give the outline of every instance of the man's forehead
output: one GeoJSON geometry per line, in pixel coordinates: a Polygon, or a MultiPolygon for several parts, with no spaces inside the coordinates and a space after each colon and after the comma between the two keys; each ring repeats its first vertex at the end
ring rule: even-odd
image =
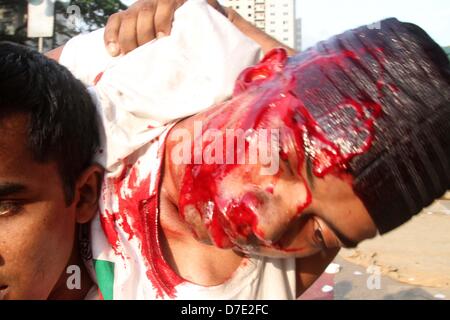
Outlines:
{"type": "Polygon", "coordinates": [[[20,113],[9,113],[7,114],[0,114],[0,158],[4,161],[8,161],[7,159],[15,158],[26,155],[28,143],[28,128],[29,118],[26,114],[20,113]]]}
{"type": "Polygon", "coordinates": [[[50,163],[44,164],[35,160],[29,146],[28,138],[29,126],[29,115],[22,113],[8,113],[0,116],[0,182],[12,182],[26,185],[29,183],[34,184],[34,182],[42,184],[41,179],[46,179],[45,177],[49,175],[58,174],[56,164],[50,163]]]}
{"type": "Polygon", "coordinates": [[[28,131],[29,121],[29,115],[25,113],[19,112],[2,112],[0,109],[0,137],[1,141],[8,141],[4,140],[10,137],[15,139],[25,137],[28,131]]]}

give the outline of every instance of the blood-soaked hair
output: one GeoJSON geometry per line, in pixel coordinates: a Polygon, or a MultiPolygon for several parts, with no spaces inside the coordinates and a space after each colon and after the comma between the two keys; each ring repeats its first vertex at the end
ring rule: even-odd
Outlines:
{"type": "Polygon", "coordinates": [[[353,187],[372,216],[381,234],[390,231],[408,220],[450,189],[450,63],[444,51],[418,26],[393,19],[387,19],[380,22],[378,28],[364,26],[331,38],[290,59],[284,71],[304,65],[313,58],[317,61],[297,70],[295,93],[328,135],[333,142],[344,141],[340,149],[361,145],[365,140],[364,131],[357,127],[356,131],[349,126],[357,120],[355,108],[340,109],[333,117],[329,114],[337,104],[357,105],[364,106],[361,118],[368,119],[374,134],[369,150],[352,158],[348,165],[348,170],[354,178],[353,187]],[[374,117],[371,113],[377,105],[381,113],[374,117]]]}

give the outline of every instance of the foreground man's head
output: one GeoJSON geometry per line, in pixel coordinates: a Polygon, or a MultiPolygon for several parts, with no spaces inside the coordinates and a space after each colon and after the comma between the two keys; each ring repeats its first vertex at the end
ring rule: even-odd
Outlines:
{"type": "Polygon", "coordinates": [[[232,100],[211,110],[203,119],[203,133],[202,150],[213,158],[220,154],[227,158],[230,148],[218,148],[217,139],[211,139],[209,130],[244,132],[246,140],[241,154],[235,150],[231,158],[235,157],[233,164],[212,162],[187,165],[180,194],[181,215],[190,225],[198,238],[224,248],[233,247],[246,252],[275,256],[308,256],[324,248],[344,246],[350,247],[379,233],[385,233],[401,225],[450,188],[450,68],[448,59],[437,44],[419,27],[390,19],[382,22],[380,30],[364,27],[339,35],[289,59],[283,50],[274,51],[260,64],[242,73],[232,100]],[[255,143],[258,155],[272,152],[272,160],[280,162],[275,174],[261,174],[267,167],[260,156],[251,156],[255,143]],[[276,131],[272,138],[268,135],[261,137],[262,130],[276,131]],[[243,154],[248,158],[245,164],[239,163],[236,158],[243,154]],[[270,139],[277,141],[275,149],[270,139]]]}
{"type": "Polygon", "coordinates": [[[8,43],[0,43],[0,298],[15,299],[78,298],[86,293],[86,275],[82,274],[82,289],[69,292],[66,283],[68,265],[75,265],[84,270],[77,248],[77,224],[87,223],[96,212],[98,192],[101,170],[91,162],[99,143],[95,106],[85,89],[65,68],[37,53],[24,47],[8,43]]]}

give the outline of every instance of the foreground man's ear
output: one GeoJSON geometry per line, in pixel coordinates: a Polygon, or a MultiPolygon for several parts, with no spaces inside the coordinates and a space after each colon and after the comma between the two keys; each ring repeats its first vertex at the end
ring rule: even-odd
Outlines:
{"type": "Polygon", "coordinates": [[[82,174],[79,178],[76,184],[75,194],[76,208],[76,219],[77,223],[82,224],[89,222],[94,216],[98,209],[98,201],[99,199],[102,181],[104,171],[102,167],[96,164],[94,164],[87,168],[82,174]]]}

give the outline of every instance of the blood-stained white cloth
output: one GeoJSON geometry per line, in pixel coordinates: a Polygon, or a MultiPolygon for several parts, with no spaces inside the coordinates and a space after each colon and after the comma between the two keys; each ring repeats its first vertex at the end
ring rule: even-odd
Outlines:
{"type": "Polygon", "coordinates": [[[223,16],[207,5],[206,0],[190,0],[177,10],[171,35],[152,42],[121,58],[110,58],[104,47],[102,30],[75,38],[66,45],[60,61],[87,85],[96,85],[90,89],[98,103],[103,133],[103,149],[98,155],[98,161],[106,167],[100,202],[100,214],[92,220],[90,233],[92,254],[92,263],[101,298],[110,299],[295,299],[295,259],[273,259],[258,257],[247,257],[229,280],[218,286],[204,287],[184,280],[174,272],[165,260],[159,241],[159,196],[165,141],[176,120],[199,112],[231,96],[236,78],[243,69],[256,63],[260,55],[260,49],[254,42],[246,37],[223,16]]]}
{"type": "Polygon", "coordinates": [[[260,55],[260,47],[254,42],[243,34],[225,17],[207,4],[205,0],[189,0],[175,12],[173,26],[170,36],[160,38],[140,47],[126,55],[118,58],[111,58],[105,48],[103,40],[104,28],[89,34],[75,37],[66,44],[59,61],[88,86],[96,84],[96,92],[102,106],[100,112],[107,137],[105,147],[98,160],[111,172],[121,172],[121,160],[161,133],[164,125],[174,120],[194,114],[228,97],[232,94],[235,79],[244,68],[255,63],[260,55]]]}
{"type": "Polygon", "coordinates": [[[97,280],[103,299],[151,299],[207,300],[211,299],[230,300],[247,300],[296,299],[296,258],[281,259],[251,256],[245,257],[241,264],[229,279],[220,285],[206,287],[191,282],[180,277],[165,260],[163,250],[161,246],[159,230],[161,168],[164,152],[164,142],[171,127],[167,127],[157,140],[142,147],[126,159],[124,165],[125,170],[119,178],[106,178],[103,186],[101,206],[101,213],[91,223],[92,250],[97,280]]]}

